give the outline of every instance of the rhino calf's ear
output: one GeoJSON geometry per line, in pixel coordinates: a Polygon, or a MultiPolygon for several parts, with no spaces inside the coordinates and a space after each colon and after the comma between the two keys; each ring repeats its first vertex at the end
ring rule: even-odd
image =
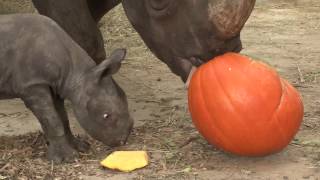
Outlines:
{"type": "Polygon", "coordinates": [[[104,77],[112,75],[116,73],[120,69],[121,65],[121,63],[124,59],[126,55],[126,49],[117,49],[113,51],[109,58],[105,60],[94,68],[94,73],[97,79],[103,79],[104,77]]]}

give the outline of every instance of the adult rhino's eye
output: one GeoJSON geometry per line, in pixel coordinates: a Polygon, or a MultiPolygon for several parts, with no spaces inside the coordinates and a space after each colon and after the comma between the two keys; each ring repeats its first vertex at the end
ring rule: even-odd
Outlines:
{"type": "Polygon", "coordinates": [[[150,15],[155,18],[159,18],[168,16],[173,14],[176,10],[177,4],[177,0],[146,0],[147,9],[150,15]]]}
{"type": "Polygon", "coordinates": [[[170,0],[149,0],[150,4],[151,7],[156,10],[163,10],[169,6],[170,2],[170,0]]]}

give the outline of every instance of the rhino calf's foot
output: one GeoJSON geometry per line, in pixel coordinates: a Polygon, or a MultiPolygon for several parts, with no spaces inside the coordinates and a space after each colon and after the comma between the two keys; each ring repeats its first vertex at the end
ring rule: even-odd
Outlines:
{"type": "Polygon", "coordinates": [[[64,137],[60,137],[57,139],[49,141],[47,156],[48,160],[52,161],[55,163],[59,164],[65,162],[72,162],[77,158],[79,157],[79,154],[77,150],[67,141],[66,137],[62,136],[64,137]]]}
{"type": "Polygon", "coordinates": [[[68,139],[68,140],[73,147],[80,152],[87,152],[90,148],[90,144],[87,142],[79,138],[74,136],[71,131],[69,122],[67,112],[64,105],[64,100],[60,98],[55,98],[54,101],[55,108],[59,116],[63,122],[64,130],[65,133],[68,139]]]}
{"type": "Polygon", "coordinates": [[[74,137],[72,134],[72,137],[71,142],[74,148],[80,152],[85,153],[83,152],[88,152],[90,148],[90,144],[84,140],[79,139],[81,138],[74,137]]]}

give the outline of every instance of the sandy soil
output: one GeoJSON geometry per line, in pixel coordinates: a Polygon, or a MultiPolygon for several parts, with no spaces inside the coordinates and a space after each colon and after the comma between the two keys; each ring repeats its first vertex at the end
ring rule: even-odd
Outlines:
{"type": "MultiPolygon", "coordinates": [[[[45,160],[45,146],[43,138],[39,131],[39,124],[32,114],[26,109],[20,100],[8,100],[0,102],[0,179],[81,179],[94,180],[107,179],[111,180],[132,179],[299,179],[320,179],[320,123],[319,119],[320,115],[320,76],[320,63],[319,59],[320,51],[320,7],[317,0],[258,0],[257,5],[242,34],[244,49],[242,53],[262,60],[276,68],[281,75],[292,83],[302,94],[305,107],[304,121],[300,131],[292,143],[283,151],[277,154],[261,158],[251,158],[239,157],[224,153],[207,144],[199,135],[193,125],[187,110],[186,90],[180,79],[171,73],[167,67],[153,56],[129,24],[120,6],[105,16],[100,24],[105,38],[106,49],[109,54],[114,48],[125,47],[129,52],[127,58],[120,72],[116,75],[116,79],[127,93],[131,111],[136,123],[134,131],[127,145],[118,149],[144,149],[149,152],[151,162],[148,167],[129,174],[121,173],[103,169],[99,166],[99,161],[115,149],[110,149],[86,136],[75,121],[71,111],[72,126],[77,133],[91,142],[92,146],[91,151],[72,164],[54,165],[45,160]]],[[[28,0],[0,0],[0,14],[19,12],[34,12],[28,0]]]]}

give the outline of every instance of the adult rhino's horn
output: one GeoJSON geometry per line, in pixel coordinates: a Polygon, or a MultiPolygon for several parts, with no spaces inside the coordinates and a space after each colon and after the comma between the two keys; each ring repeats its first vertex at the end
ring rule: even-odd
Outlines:
{"type": "Polygon", "coordinates": [[[254,7],[255,3],[256,0],[209,0],[208,13],[210,19],[217,29],[221,34],[222,38],[230,38],[235,36],[240,32],[250,15],[254,7]]]}

